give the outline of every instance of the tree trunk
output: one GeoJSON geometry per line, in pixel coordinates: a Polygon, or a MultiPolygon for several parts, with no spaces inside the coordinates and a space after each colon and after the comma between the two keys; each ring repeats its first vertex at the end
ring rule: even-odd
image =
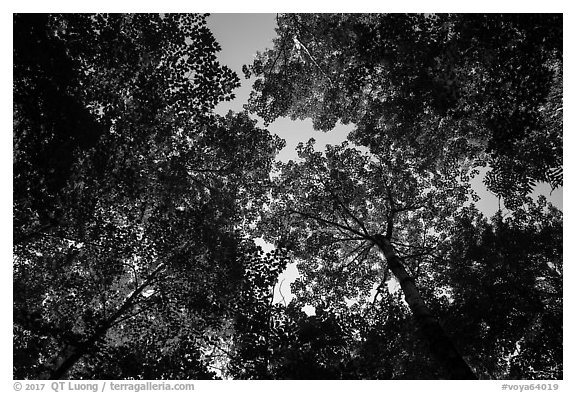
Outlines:
{"type": "Polygon", "coordinates": [[[450,379],[477,379],[477,377],[459,353],[450,339],[435,317],[432,314],[420,295],[412,277],[408,274],[394,250],[388,239],[381,235],[376,237],[376,244],[383,253],[387,261],[389,269],[399,282],[402,290],[415,319],[417,326],[427,339],[429,343],[431,351],[435,358],[440,362],[450,379]]]}
{"type": "Polygon", "coordinates": [[[64,378],[69,369],[84,355],[83,351],[79,348],[75,346],[71,345],[66,345],[59,355],[54,359],[53,364],[48,367],[52,370],[41,375],[40,379],[46,379],[53,380],[60,379],[64,378]]]}
{"type": "Polygon", "coordinates": [[[101,324],[90,337],[83,341],[81,345],[75,346],[67,344],[61,352],[52,363],[52,371],[42,376],[42,379],[61,379],[65,377],[68,372],[75,364],[79,360],[88,352],[101,337],[105,336],[110,328],[134,305],[137,298],[150,284],[160,271],[165,267],[165,263],[160,263],[156,268],[139,287],[134,290],[131,295],[127,298],[119,309],[101,324]]]}
{"type": "Polygon", "coordinates": [[[88,354],[91,349],[95,349],[94,346],[98,339],[106,334],[110,327],[110,321],[107,321],[106,324],[98,328],[90,337],[80,344],[76,345],[66,344],[59,354],[54,359],[49,366],[49,370],[40,377],[40,379],[45,379],[54,380],[66,378],[69,371],[84,355],[88,354]]]}

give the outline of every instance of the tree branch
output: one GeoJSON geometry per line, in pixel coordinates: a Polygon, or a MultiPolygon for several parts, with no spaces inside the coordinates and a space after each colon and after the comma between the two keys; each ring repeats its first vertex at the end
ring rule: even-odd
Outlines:
{"type": "MultiPolygon", "coordinates": [[[[300,28],[297,29],[298,35],[295,37],[298,42],[304,49],[310,58],[314,63],[316,66],[328,80],[331,86],[335,85],[334,84],[331,78],[324,71],[318,64],[307,48],[302,42],[299,37],[301,36],[300,32],[300,28]]],[[[317,42],[319,41],[314,34],[298,21],[298,19],[296,15],[291,15],[293,20],[295,21],[298,26],[300,27],[304,27],[317,42]]]]}
{"type": "Polygon", "coordinates": [[[400,207],[396,207],[394,210],[394,213],[397,213],[407,211],[411,211],[426,207],[425,205],[421,204],[419,205],[415,204],[412,204],[404,206],[400,207]]]}
{"type": "Polygon", "coordinates": [[[367,236],[360,232],[352,228],[350,228],[336,222],[319,217],[311,214],[298,211],[289,208],[288,213],[292,213],[300,215],[323,223],[333,227],[342,229],[342,230],[351,232],[366,240],[367,236]]]}
{"type": "Polygon", "coordinates": [[[342,201],[338,196],[332,189],[332,188],[328,186],[324,183],[321,184],[323,184],[325,189],[330,193],[335,201],[344,209],[345,213],[349,215],[358,225],[363,231],[366,236],[368,236],[368,232],[365,227],[361,220],[358,219],[342,201]]]}
{"type": "Polygon", "coordinates": [[[128,314],[118,319],[109,325],[109,329],[121,323],[122,322],[127,320],[146,311],[150,310],[153,306],[153,302],[150,302],[151,304],[142,307],[138,310],[130,314],[128,314]]]}
{"type": "Polygon", "coordinates": [[[348,253],[348,254],[343,257],[345,259],[349,257],[355,253],[362,247],[364,246],[367,240],[364,240],[352,251],[348,253]]]}
{"type": "Polygon", "coordinates": [[[419,249],[423,249],[427,250],[432,251],[436,248],[435,247],[419,246],[412,245],[408,244],[401,243],[396,241],[390,241],[390,243],[394,245],[403,247],[408,248],[419,249]]]}
{"type": "Polygon", "coordinates": [[[301,46],[305,50],[309,57],[320,71],[328,80],[331,86],[335,85],[334,84],[331,78],[327,74],[319,65],[311,54],[306,46],[299,40],[298,36],[295,36],[294,39],[295,43],[296,43],[301,46]]]}
{"type": "MultiPolygon", "coordinates": [[[[370,245],[356,255],[352,260],[345,264],[340,267],[339,272],[341,273],[347,268],[356,262],[362,260],[358,258],[365,253],[367,255],[370,250],[374,245],[374,243],[371,243],[370,245]]],[[[358,248],[355,248],[357,249],[348,255],[352,255],[358,248]]],[[[362,246],[364,245],[364,241],[361,245],[362,246]]]]}
{"type": "Polygon", "coordinates": [[[52,234],[41,232],[42,233],[38,233],[38,236],[50,237],[77,243],[81,243],[83,244],[101,248],[105,248],[119,251],[123,251],[118,247],[97,243],[87,241],[73,238],[71,237],[52,234]]]}
{"type": "Polygon", "coordinates": [[[377,287],[371,303],[369,307],[366,309],[362,315],[362,318],[364,318],[367,314],[369,311],[373,309],[376,303],[377,296],[382,293],[382,288],[383,288],[386,281],[386,275],[385,277],[382,281],[377,287]]]}
{"type": "Polygon", "coordinates": [[[388,199],[390,206],[390,211],[388,215],[387,213],[387,227],[385,236],[389,241],[392,237],[393,233],[393,224],[394,218],[396,211],[396,207],[392,194],[391,189],[388,184],[387,182],[383,181],[386,189],[388,199]]]}
{"type": "Polygon", "coordinates": [[[39,228],[35,230],[33,230],[25,234],[18,236],[13,239],[13,244],[14,246],[25,242],[38,236],[45,235],[46,235],[44,232],[52,228],[56,228],[54,227],[58,226],[51,223],[42,226],[39,228]]]}
{"type": "Polygon", "coordinates": [[[282,285],[285,280],[285,278],[280,282],[278,291],[280,295],[282,298],[283,303],[286,308],[287,306],[286,301],[284,296],[281,290],[282,289],[282,285]]]}
{"type": "Polygon", "coordinates": [[[160,263],[156,268],[146,279],[140,286],[136,288],[128,298],[126,298],[121,307],[110,317],[109,317],[104,325],[110,326],[114,321],[118,318],[128,309],[134,304],[134,299],[142,293],[151,283],[155,278],[156,275],[165,267],[165,263],[160,263]]]}

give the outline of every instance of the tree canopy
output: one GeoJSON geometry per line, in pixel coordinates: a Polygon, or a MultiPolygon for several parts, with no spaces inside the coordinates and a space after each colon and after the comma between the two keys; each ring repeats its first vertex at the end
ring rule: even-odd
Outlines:
{"type": "Polygon", "coordinates": [[[537,181],[551,182],[554,188],[562,184],[562,16],[549,14],[506,14],[285,14],[278,17],[278,35],[272,48],[261,53],[252,64],[244,68],[245,75],[257,77],[248,107],[269,123],[280,116],[313,120],[315,128],[325,131],[332,129],[338,121],[356,125],[351,140],[379,151],[391,140],[406,149],[414,149],[429,166],[443,161],[470,159],[478,166],[491,165],[491,171],[485,180],[490,190],[505,197],[510,207],[520,205],[537,181]]]}
{"type": "Polygon", "coordinates": [[[562,213],[543,198],[534,201],[527,195],[537,180],[562,185],[562,17],[557,15],[512,15],[278,14],[278,35],[273,47],[259,54],[243,72],[257,77],[246,111],[220,116],[213,111],[218,102],[232,99],[240,78],[216,58],[219,45],[206,25],[206,15],[82,14],[14,14],[13,225],[13,374],[15,379],[558,379],[562,378],[562,213]],[[278,117],[311,118],[316,128],[329,133],[337,122],[355,124],[349,140],[318,150],[313,139],[299,143],[297,161],[274,162],[286,142],[257,125],[251,114],[259,114],[268,124],[278,117]],[[488,164],[485,184],[504,199],[507,209],[488,219],[473,204],[479,200],[469,180],[488,164]],[[273,297],[288,263],[297,263],[299,276],[292,285],[293,301],[279,304],[273,297]],[[268,253],[257,245],[262,239],[274,246],[268,253]]]}
{"type": "Polygon", "coordinates": [[[457,337],[463,348],[475,346],[471,352],[484,374],[489,378],[532,379],[555,379],[561,377],[562,351],[562,213],[552,206],[542,197],[506,217],[498,213],[489,221],[474,209],[465,209],[458,217],[450,242],[441,253],[447,262],[441,266],[443,274],[438,276],[440,281],[449,287],[452,301],[446,308],[445,326],[457,337]]]}
{"type": "Polygon", "coordinates": [[[15,375],[19,378],[108,376],[170,378],[209,376],[204,349],[229,323],[231,305],[244,275],[242,248],[245,227],[254,218],[265,195],[271,163],[282,142],[259,128],[244,113],[218,117],[210,111],[218,101],[229,98],[239,79],[227,68],[216,63],[214,52],[219,48],[200,15],[159,16],[133,15],[16,15],[15,53],[14,210],[14,265],[15,375]],[[110,370],[110,358],[126,358],[128,362],[110,370]],[[193,369],[182,375],[183,360],[193,369]],[[136,366],[129,360],[132,355],[143,360],[136,366]],[[36,44],[46,45],[46,50],[33,50],[36,44]],[[166,368],[157,370],[160,358],[166,368]]]}

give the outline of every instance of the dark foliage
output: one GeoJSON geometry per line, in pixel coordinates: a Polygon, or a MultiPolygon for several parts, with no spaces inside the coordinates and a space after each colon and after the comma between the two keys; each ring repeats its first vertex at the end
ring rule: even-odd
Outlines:
{"type": "Polygon", "coordinates": [[[557,15],[280,15],[275,47],[260,55],[244,72],[258,77],[248,107],[270,122],[280,116],[313,119],[316,128],[328,131],[339,121],[356,125],[350,139],[369,148],[366,154],[347,142],[316,152],[313,140],[298,145],[299,161],[273,164],[275,155],[285,144],[243,113],[218,116],[212,112],[218,102],[231,99],[239,77],[215,60],[219,46],[207,28],[204,15],[16,14],[13,18],[14,37],[13,374],[15,379],[420,379],[469,378],[562,379],[562,212],[526,196],[536,180],[562,185],[562,17],[557,15]],[[504,197],[509,211],[487,220],[468,201],[477,199],[468,180],[483,163],[492,166],[485,180],[491,190],[504,197]],[[300,275],[291,288],[295,297],[289,304],[275,304],[273,294],[288,263],[297,263],[300,275]],[[276,245],[268,254],[254,244],[258,236],[276,245]]]}
{"type": "Polygon", "coordinates": [[[15,15],[14,120],[14,377],[19,378],[45,378],[114,376],[124,378],[175,378],[212,377],[204,351],[212,339],[224,332],[233,312],[229,308],[245,273],[240,258],[244,227],[258,214],[273,157],[283,144],[242,114],[217,117],[211,111],[217,102],[229,98],[239,78],[215,60],[216,44],[201,15],[73,15],[15,15]],[[126,362],[130,357],[140,359],[134,365],[126,362]]]}
{"type": "Polygon", "coordinates": [[[562,214],[542,198],[536,203],[532,202],[506,219],[499,213],[489,223],[474,209],[465,210],[458,218],[447,253],[443,280],[449,287],[453,300],[448,307],[447,325],[463,348],[474,348],[466,352],[473,354],[473,361],[487,378],[532,379],[562,379],[562,238],[562,214]]]}
{"type": "Polygon", "coordinates": [[[285,14],[278,17],[278,35],[273,48],[263,53],[245,69],[246,76],[257,76],[249,107],[268,122],[282,116],[313,119],[315,128],[325,131],[332,129],[338,122],[355,124],[351,139],[376,151],[385,150],[391,141],[405,149],[412,149],[431,165],[455,159],[476,159],[475,165],[489,165],[492,169],[485,182],[493,192],[504,197],[509,207],[519,206],[537,181],[549,181],[555,188],[562,183],[562,16],[553,14],[285,14]]]}

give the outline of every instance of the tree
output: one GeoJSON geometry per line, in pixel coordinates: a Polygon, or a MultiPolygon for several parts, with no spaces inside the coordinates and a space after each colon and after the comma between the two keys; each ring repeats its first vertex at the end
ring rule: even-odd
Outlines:
{"type": "Polygon", "coordinates": [[[504,197],[509,207],[519,206],[537,181],[550,182],[554,188],[562,184],[562,15],[523,14],[519,15],[429,14],[285,14],[278,16],[278,35],[273,48],[262,53],[244,71],[247,76],[257,76],[248,107],[268,122],[282,116],[312,119],[315,128],[325,131],[332,129],[338,121],[356,125],[350,139],[377,152],[392,141],[402,148],[414,150],[429,165],[437,165],[447,160],[473,160],[474,165],[490,165],[491,169],[485,181],[491,191],[504,197]]]}
{"type": "Polygon", "coordinates": [[[357,123],[352,139],[369,147],[369,155],[345,143],[317,153],[312,142],[299,147],[300,161],[273,166],[273,159],[284,143],[261,128],[246,113],[217,116],[212,111],[216,103],[230,98],[239,78],[215,60],[218,48],[201,15],[14,15],[14,378],[186,379],[191,378],[390,378],[559,377],[561,370],[561,214],[540,202],[514,208],[511,218],[497,216],[490,224],[466,203],[476,198],[467,180],[489,153],[493,172],[486,180],[494,191],[516,183],[508,201],[522,203],[527,184],[536,178],[561,183],[561,24],[556,16],[281,15],[276,48],[259,57],[247,71],[260,77],[250,105],[269,121],[281,115],[313,117],[318,128],[329,129],[337,121],[357,123]],[[297,299],[287,305],[273,305],[273,289],[289,258],[298,262],[301,276],[292,287],[297,299]],[[277,246],[266,254],[250,239],[261,236],[277,246]],[[302,313],[303,305],[314,305],[315,316],[302,313]]]}
{"type": "Polygon", "coordinates": [[[422,297],[416,283],[416,274],[423,265],[433,263],[431,252],[440,234],[444,231],[450,214],[467,199],[468,187],[453,176],[449,178],[428,171],[420,167],[418,160],[402,151],[390,149],[378,155],[365,155],[345,144],[328,148],[325,155],[314,151],[312,139],[306,146],[299,145],[300,163],[279,164],[279,171],[268,214],[261,225],[262,234],[270,241],[293,252],[295,258],[302,260],[298,267],[305,280],[294,288],[302,302],[313,305],[325,303],[336,309],[346,309],[346,299],[358,299],[360,307],[364,306],[372,290],[384,288],[391,274],[399,284],[421,335],[426,337],[430,350],[437,357],[439,374],[452,378],[475,378],[474,374],[444,331],[422,297]],[[420,266],[406,266],[416,254],[428,255],[431,259],[421,260],[420,266]],[[395,249],[403,247],[414,249],[414,253],[401,259],[395,249]],[[381,255],[369,253],[375,247],[381,255]]]}
{"type": "MultiPolygon", "coordinates": [[[[543,197],[509,213],[505,219],[499,211],[489,223],[472,205],[465,206],[467,187],[454,176],[452,185],[437,174],[418,172],[417,160],[398,150],[378,155],[364,154],[344,143],[340,146],[328,147],[325,153],[315,151],[311,142],[299,146],[300,161],[280,164],[272,199],[259,229],[268,240],[288,249],[297,262],[301,277],[291,287],[297,297],[287,307],[261,308],[262,326],[250,331],[255,337],[266,336],[259,353],[266,365],[257,373],[244,369],[240,377],[259,378],[466,378],[470,372],[481,378],[546,379],[562,377],[562,213],[547,203],[543,197]],[[306,316],[300,310],[305,305],[315,306],[316,316],[306,316]],[[450,353],[462,358],[444,359],[450,353]]],[[[251,353],[244,353],[241,360],[251,359],[251,353]]]]}
{"type": "MultiPolygon", "coordinates": [[[[327,150],[325,159],[307,147],[300,150],[307,162],[281,167],[277,198],[281,201],[275,203],[265,230],[281,245],[292,247],[300,259],[304,280],[296,288],[304,303],[313,304],[328,301],[340,310],[346,309],[346,299],[365,298],[380,286],[373,277],[385,278],[386,269],[372,271],[370,248],[376,245],[387,257],[387,267],[396,275],[415,316],[420,298],[428,299],[426,314],[443,315],[440,283],[445,282],[434,248],[448,240],[453,218],[467,200],[456,193],[478,170],[474,167],[487,165],[491,168],[484,180],[490,190],[503,197],[507,208],[517,209],[530,202],[527,195],[537,181],[546,181],[556,188],[562,181],[561,85],[562,81],[562,19],[556,15],[378,15],[289,14],[278,16],[278,35],[273,48],[261,54],[244,71],[246,76],[257,76],[248,108],[270,122],[279,117],[311,118],[316,129],[328,131],[339,121],[356,125],[348,139],[369,148],[372,157],[360,164],[345,166],[350,153],[332,158],[333,150],[327,150]],[[395,179],[383,184],[366,168],[372,160],[383,164],[405,162],[393,171],[395,179]],[[413,282],[410,262],[419,273],[417,291],[405,284],[413,282]],[[438,198],[428,205],[422,198],[434,189],[438,198]],[[389,235],[400,236],[395,244],[385,244],[389,235]],[[434,246],[421,245],[424,236],[434,246]],[[395,253],[404,258],[396,264],[395,253]]],[[[558,363],[557,344],[547,354],[553,360],[543,368],[553,370],[558,363]]],[[[478,375],[485,375],[481,360],[472,362],[478,375]]],[[[458,347],[473,352],[472,345],[455,338],[458,347]]],[[[451,333],[462,334],[464,330],[452,328],[451,333]]],[[[475,304],[465,295],[461,302],[475,304]]],[[[508,336],[507,343],[518,343],[508,336]]],[[[516,375],[528,375],[524,369],[516,375]]]]}
{"type": "MultiPolygon", "coordinates": [[[[69,179],[75,160],[99,146],[100,166],[113,161],[105,156],[119,144],[125,143],[137,158],[136,150],[147,156],[152,148],[146,143],[170,140],[172,131],[189,128],[188,122],[200,123],[219,100],[231,98],[231,89],[238,85],[238,79],[228,68],[217,64],[214,53],[218,48],[201,15],[158,16],[134,15],[14,15],[14,157],[17,230],[31,223],[30,216],[37,215],[38,227],[44,229],[54,226],[62,213],[58,208],[60,192],[69,179]],[[149,138],[138,138],[144,129],[149,138]]],[[[23,233],[15,233],[15,239],[32,235],[35,231],[31,228],[23,233]]],[[[104,172],[106,168],[98,167],[95,171],[104,172]]]]}
{"type": "Polygon", "coordinates": [[[237,329],[230,371],[231,377],[243,379],[436,379],[441,376],[427,353],[424,342],[415,335],[414,323],[406,311],[399,296],[381,292],[367,311],[360,313],[357,307],[345,309],[326,303],[316,305],[315,315],[307,315],[300,309],[305,305],[297,297],[287,305],[277,304],[273,307],[260,307],[254,314],[248,313],[249,317],[265,323],[247,326],[248,330],[237,329]]]}
{"type": "Polygon", "coordinates": [[[489,378],[530,379],[562,379],[562,213],[548,204],[542,196],[538,201],[529,203],[525,208],[516,210],[506,217],[499,211],[490,222],[472,207],[465,209],[458,215],[448,243],[443,246],[443,264],[437,267],[444,274],[438,275],[450,296],[451,301],[444,304],[441,312],[446,328],[459,338],[459,344],[464,348],[469,348],[480,373],[489,378]]]}
{"type": "Polygon", "coordinates": [[[226,363],[226,375],[236,379],[264,379],[274,377],[269,370],[274,338],[273,327],[278,311],[273,304],[274,287],[277,283],[278,274],[284,270],[288,259],[283,250],[277,249],[265,253],[258,247],[253,245],[246,250],[245,273],[240,290],[233,304],[239,311],[234,319],[233,328],[233,335],[227,343],[227,348],[223,351],[225,355],[223,363],[226,363]]]}
{"type": "Polygon", "coordinates": [[[239,79],[228,68],[216,63],[215,52],[218,48],[201,15],[74,15],[15,15],[14,76],[14,377],[19,378],[89,378],[95,375],[125,378],[170,378],[213,377],[203,350],[220,334],[224,335],[233,311],[228,308],[244,276],[241,254],[245,228],[254,219],[265,196],[272,159],[283,143],[259,128],[244,114],[219,117],[210,112],[219,101],[229,98],[239,79]],[[113,368],[109,362],[132,357],[142,359],[137,366],[122,360],[113,368]],[[189,366],[188,374],[177,370],[189,366]]]}

